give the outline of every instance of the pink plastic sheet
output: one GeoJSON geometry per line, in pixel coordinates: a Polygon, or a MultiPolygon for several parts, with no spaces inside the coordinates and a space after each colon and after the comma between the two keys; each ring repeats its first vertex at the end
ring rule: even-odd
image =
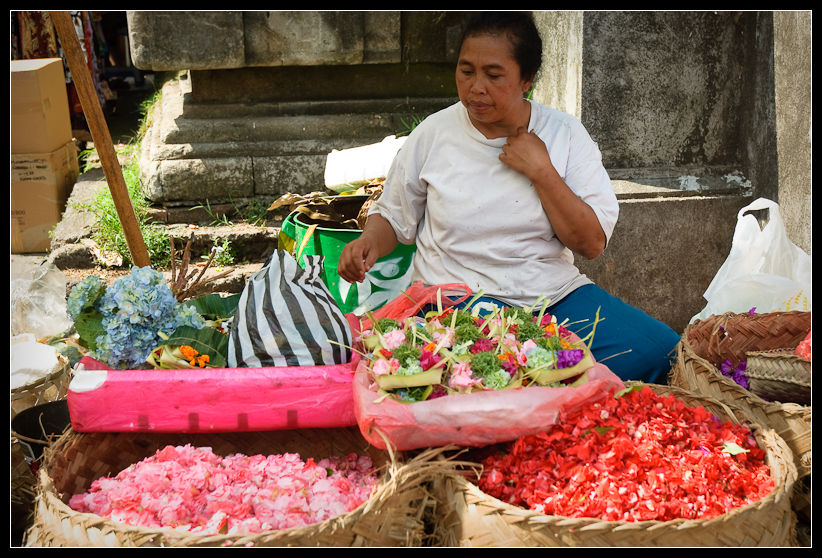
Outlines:
{"type": "Polygon", "coordinates": [[[355,413],[360,430],[369,443],[380,449],[386,449],[386,439],[395,450],[407,450],[453,444],[464,446],[482,446],[513,440],[521,436],[545,430],[588,402],[600,398],[613,388],[621,389],[625,387],[621,379],[600,362],[588,370],[589,380],[580,386],[558,388],[529,386],[524,388],[450,395],[414,403],[403,403],[381,396],[371,384],[366,361],[361,360],[355,372],[353,384],[355,413]]]}
{"type": "Polygon", "coordinates": [[[67,400],[73,430],[81,432],[229,432],[311,428],[331,428],[357,425],[353,409],[352,384],[353,372],[360,357],[356,354],[351,363],[327,366],[164,370],[113,370],[86,356],[80,361],[85,370],[83,374],[96,370],[99,379],[105,378],[96,389],[74,391],[69,385],[67,400]]]}
{"type": "MultiPolygon", "coordinates": [[[[319,366],[216,368],[169,370],[113,370],[97,360],[87,357],[80,360],[83,370],[76,370],[66,393],[72,428],[79,432],[168,432],[177,433],[257,431],[291,429],[348,427],[357,425],[353,409],[352,381],[360,356],[355,352],[350,363],[319,366]]],[[[359,318],[352,314],[345,314],[352,331],[359,329],[359,318]]]]}

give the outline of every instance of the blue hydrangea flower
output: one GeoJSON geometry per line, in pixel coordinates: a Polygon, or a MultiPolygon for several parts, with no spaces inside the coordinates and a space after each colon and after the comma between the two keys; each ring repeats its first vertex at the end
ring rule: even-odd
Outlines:
{"type": "Polygon", "coordinates": [[[87,276],[73,287],[67,299],[67,313],[72,320],[76,321],[77,317],[89,306],[93,306],[106,289],[105,285],[95,276],[87,276]]]}
{"type": "Polygon", "coordinates": [[[95,340],[97,347],[92,356],[115,368],[127,369],[142,366],[150,352],[161,342],[160,333],[168,335],[180,326],[186,325],[196,328],[205,327],[205,321],[192,306],[180,304],[167,285],[161,273],[148,267],[133,266],[130,274],[118,280],[100,297],[97,306],[103,316],[102,325],[106,332],[95,340]]]}

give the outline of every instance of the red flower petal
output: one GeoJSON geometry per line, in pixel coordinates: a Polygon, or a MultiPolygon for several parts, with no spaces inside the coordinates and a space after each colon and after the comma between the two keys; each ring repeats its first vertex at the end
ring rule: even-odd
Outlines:
{"type": "Polygon", "coordinates": [[[486,474],[480,478],[479,485],[482,490],[502,500],[547,514],[574,517],[598,517],[610,521],[670,520],[677,518],[703,518],[714,517],[762,498],[773,489],[774,484],[764,463],[765,452],[757,446],[751,433],[744,426],[720,422],[702,407],[689,407],[672,395],[660,397],[648,385],[617,398],[609,396],[585,406],[549,431],[523,437],[511,443],[509,453],[484,459],[486,474]],[[733,455],[722,451],[725,442],[736,444],[749,451],[733,455]]]}

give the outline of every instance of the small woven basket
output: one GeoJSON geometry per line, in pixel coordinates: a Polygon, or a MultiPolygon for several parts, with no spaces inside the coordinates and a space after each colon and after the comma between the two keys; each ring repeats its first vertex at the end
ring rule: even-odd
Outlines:
{"type": "Polygon", "coordinates": [[[799,478],[811,473],[811,407],[789,402],[767,401],[719,372],[721,364],[729,359],[735,364],[747,359],[749,353],[758,353],[798,346],[811,329],[811,312],[778,312],[762,314],[726,314],[712,316],[705,320],[698,320],[687,326],[677,347],[677,360],[670,373],[669,384],[730,403],[749,413],[756,422],[774,429],[787,443],[793,452],[799,478]]]}
{"type": "Polygon", "coordinates": [[[807,405],[811,405],[811,362],[796,354],[795,350],[787,349],[767,351],[755,351],[747,353],[747,362],[746,375],[749,381],[749,390],[764,399],[770,401],[789,402],[807,405]]]}
{"type": "MultiPolygon", "coordinates": [[[[28,444],[37,442],[27,439],[12,430],[10,437],[11,471],[11,513],[13,530],[25,529],[33,512],[33,502],[36,489],[36,481],[26,458],[33,459],[28,444]]],[[[10,390],[10,421],[20,413],[35,406],[65,398],[70,378],[70,363],[64,356],[57,353],[57,363],[43,377],[36,381],[10,390]]]]}
{"type": "Polygon", "coordinates": [[[39,476],[33,524],[26,533],[25,546],[97,546],[120,547],[164,546],[310,546],[340,547],[353,546],[422,546],[426,541],[423,516],[430,513],[429,507],[435,503],[426,490],[428,479],[440,467],[430,453],[423,453],[406,462],[400,462],[394,454],[373,448],[362,437],[357,428],[337,428],[278,431],[207,434],[95,433],[85,434],[69,431],[46,450],[39,476]],[[184,445],[189,443],[199,447],[211,447],[215,454],[226,456],[235,453],[250,455],[296,452],[305,460],[309,457],[320,458],[351,453],[370,456],[381,469],[381,477],[370,498],[355,510],[320,523],[307,526],[242,535],[199,535],[167,529],[155,529],[131,526],[94,514],[76,512],[66,505],[71,496],[86,491],[93,480],[117,473],[128,466],[150,456],[167,445],[184,445]]]}
{"type": "MultiPolygon", "coordinates": [[[[796,544],[795,517],[791,508],[790,495],[797,475],[790,450],[782,439],[771,429],[751,424],[752,430],[760,447],[764,449],[775,487],[765,498],[712,519],[681,519],[669,521],[606,521],[596,518],[575,518],[545,515],[503,502],[484,493],[462,474],[445,475],[435,480],[432,488],[438,501],[439,521],[434,530],[439,543],[444,546],[543,547],[683,546],[786,546],[796,544]]],[[[672,394],[691,406],[701,405],[722,420],[731,420],[736,423],[747,422],[744,414],[722,402],[670,386],[649,385],[655,392],[664,395],[672,394]]]]}
{"type": "Polygon", "coordinates": [[[67,358],[57,353],[57,362],[43,377],[36,381],[10,390],[11,408],[11,418],[28,408],[45,403],[65,399],[71,376],[71,367],[67,358]]]}

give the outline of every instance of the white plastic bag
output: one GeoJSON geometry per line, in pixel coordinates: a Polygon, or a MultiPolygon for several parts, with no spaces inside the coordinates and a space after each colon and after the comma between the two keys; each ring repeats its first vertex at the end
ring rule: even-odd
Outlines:
{"type": "Polygon", "coordinates": [[[777,203],[764,198],[759,198],[739,211],[730,253],[703,295],[707,302],[706,307],[690,321],[703,320],[710,316],[728,312],[739,313],[750,312],[754,307],[756,313],[795,311],[811,311],[812,301],[811,270],[811,257],[788,239],[777,203]],[[746,212],[769,209],[768,223],[761,229],[757,217],[746,212]]]}
{"type": "Polygon", "coordinates": [[[12,336],[31,332],[37,339],[61,334],[71,327],[73,323],[66,313],[66,299],[67,279],[64,273],[51,262],[44,262],[31,270],[12,267],[10,286],[10,328],[12,336]]]}
{"type": "Polygon", "coordinates": [[[407,136],[387,136],[381,142],[373,144],[341,150],[334,149],[328,154],[324,176],[326,188],[338,192],[354,189],[367,183],[371,180],[385,177],[395,156],[406,140],[407,136]]]}

